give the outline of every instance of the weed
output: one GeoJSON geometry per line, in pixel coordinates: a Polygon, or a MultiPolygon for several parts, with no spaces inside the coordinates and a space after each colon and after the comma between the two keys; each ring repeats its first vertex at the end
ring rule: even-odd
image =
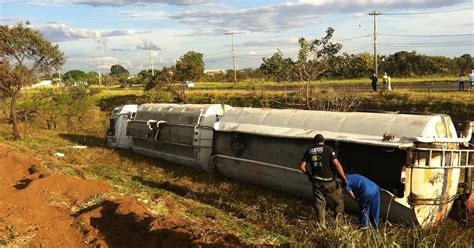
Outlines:
{"type": "Polygon", "coordinates": [[[71,215],[77,215],[79,214],[87,211],[94,208],[99,205],[106,199],[107,195],[108,194],[96,194],[86,199],[84,202],[76,204],[70,208],[71,215]]]}
{"type": "MultiPolygon", "coordinates": [[[[61,174],[76,175],[80,174],[84,177],[107,181],[113,188],[113,193],[146,200],[152,213],[163,216],[177,215],[201,223],[213,223],[215,230],[235,233],[247,244],[279,244],[292,243],[304,246],[333,247],[337,246],[354,247],[427,247],[437,246],[444,247],[454,246],[469,247],[474,239],[474,229],[467,229],[452,221],[448,221],[436,227],[422,229],[417,227],[403,226],[383,227],[376,229],[360,230],[356,217],[350,215],[336,221],[329,218],[327,229],[317,226],[310,201],[254,186],[229,180],[218,175],[210,174],[196,169],[145,157],[126,151],[112,150],[105,147],[104,136],[108,120],[106,112],[100,112],[97,108],[90,111],[88,124],[75,132],[68,131],[64,122],[59,122],[57,130],[45,130],[42,123],[31,120],[28,138],[14,143],[7,139],[1,141],[24,150],[31,150],[43,161],[42,165],[47,168],[49,174],[61,174]],[[87,145],[88,149],[78,150],[66,148],[76,144],[87,145]],[[54,152],[64,152],[66,156],[60,159],[51,157],[54,152]]],[[[474,94],[462,94],[446,92],[405,91],[400,90],[380,95],[369,93],[355,92],[360,99],[364,108],[397,111],[436,111],[449,113],[454,108],[459,116],[474,116],[474,94]],[[432,105],[427,100],[427,96],[431,97],[432,105]]],[[[197,89],[187,92],[188,101],[192,103],[226,103],[236,106],[260,106],[264,104],[273,107],[288,107],[284,100],[285,95],[290,98],[292,93],[275,90],[262,92],[262,88],[255,87],[265,101],[250,96],[254,93],[244,90],[244,83],[239,83],[237,89],[225,90],[209,83],[206,89],[197,89]]],[[[102,91],[93,97],[106,100],[102,102],[107,110],[131,99],[139,99],[144,95],[142,90],[121,91],[112,89],[102,91]]],[[[105,199],[107,195],[96,195],[81,203],[69,207],[72,214],[97,206],[105,199]]],[[[51,204],[63,207],[68,203],[53,192],[47,192],[52,198],[51,204]]],[[[7,123],[0,123],[0,137],[8,137],[10,129],[7,123]]],[[[258,82],[264,86],[268,82],[258,82]]],[[[340,93],[334,89],[334,94],[340,93]]],[[[2,238],[1,242],[8,242],[2,238]]]]}
{"type": "Polygon", "coordinates": [[[12,225],[7,225],[4,236],[0,236],[0,247],[11,248],[24,247],[30,245],[36,235],[34,232],[30,231],[25,233],[21,233],[12,225]]]}
{"type": "Polygon", "coordinates": [[[43,193],[48,201],[50,206],[54,207],[58,207],[67,209],[71,208],[71,204],[70,200],[66,197],[60,192],[54,191],[50,191],[47,189],[43,191],[43,193]]]}

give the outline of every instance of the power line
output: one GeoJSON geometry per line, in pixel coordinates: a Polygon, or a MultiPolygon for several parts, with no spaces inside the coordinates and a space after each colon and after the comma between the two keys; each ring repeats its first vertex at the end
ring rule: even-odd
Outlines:
{"type": "Polygon", "coordinates": [[[228,50],[226,51],[219,52],[208,54],[204,54],[204,57],[208,58],[216,55],[225,54],[233,51],[229,50],[228,50]]]}
{"type": "Polygon", "coordinates": [[[374,35],[369,34],[367,35],[358,36],[346,38],[335,40],[337,42],[344,41],[353,40],[357,39],[370,37],[374,35]]]}
{"type": "Polygon", "coordinates": [[[260,48],[250,49],[238,50],[241,51],[265,51],[279,49],[284,49],[295,48],[299,48],[299,46],[285,46],[283,47],[278,47],[264,48],[260,48]]]}
{"type": "Polygon", "coordinates": [[[219,61],[225,60],[226,59],[230,59],[227,57],[220,57],[222,58],[217,58],[210,60],[206,60],[203,62],[208,63],[213,63],[219,61]]]}
{"type": "Polygon", "coordinates": [[[474,33],[466,34],[449,34],[431,35],[414,35],[396,34],[384,34],[382,33],[378,35],[385,36],[403,37],[458,37],[473,36],[474,34],[474,33]]]}
{"type": "Polygon", "coordinates": [[[385,45],[381,45],[381,47],[390,47],[394,48],[411,47],[448,47],[470,47],[474,46],[474,44],[459,44],[441,45],[443,44],[435,45],[428,45],[430,44],[424,45],[407,45],[399,44],[401,45],[393,44],[383,44],[385,45]]]}
{"type": "Polygon", "coordinates": [[[355,51],[361,50],[365,50],[372,47],[372,45],[363,45],[365,46],[361,46],[355,47],[351,49],[343,51],[343,52],[348,53],[355,51]]]}
{"type": "Polygon", "coordinates": [[[445,42],[406,42],[382,43],[382,45],[385,44],[385,45],[389,44],[391,45],[395,44],[410,45],[448,45],[467,44],[471,44],[474,42],[472,41],[447,41],[445,42]]]}
{"type": "Polygon", "coordinates": [[[472,7],[468,7],[468,8],[457,9],[449,10],[444,10],[428,12],[414,12],[396,13],[381,13],[379,14],[386,15],[423,15],[436,14],[445,13],[456,12],[470,10],[474,9],[472,7]]]}

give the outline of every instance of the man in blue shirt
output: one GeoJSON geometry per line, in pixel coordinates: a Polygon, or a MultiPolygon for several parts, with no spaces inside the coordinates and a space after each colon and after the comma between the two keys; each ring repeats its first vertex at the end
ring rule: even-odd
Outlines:
{"type": "Polygon", "coordinates": [[[347,184],[346,189],[349,194],[354,200],[358,201],[361,208],[362,208],[362,212],[360,216],[360,222],[362,227],[364,228],[368,227],[369,219],[374,227],[378,227],[379,223],[380,199],[380,189],[376,184],[365,177],[361,175],[357,174],[347,174],[347,184]]]}

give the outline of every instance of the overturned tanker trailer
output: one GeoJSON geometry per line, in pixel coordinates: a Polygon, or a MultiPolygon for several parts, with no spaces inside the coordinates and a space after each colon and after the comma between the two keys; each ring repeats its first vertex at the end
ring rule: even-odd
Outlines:
{"type": "MultiPolygon", "coordinates": [[[[340,160],[347,171],[364,175],[382,187],[381,202],[381,218],[394,222],[407,222],[426,226],[435,225],[445,219],[457,194],[458,184],[462,169],[471,167],[474,151],[459,148],[471,138],[459,138],[450,117],[446,115],[416,115],[412,114],[352,112],[348,113],[284,109],[233,108],[227,112],[215,126],[213,153],[212,160],[221,174],[228,177],[312,199],[311,186],[306,176],[298,170],[298,165],[304,153],[312,144],[312,139],[316,133],[322,133],[326,138],[326,143],[334,147],[340,160]]],[[[351,212],[359,211],[358,204],[345,194],[346,211],[351,212]]]]}
{"type": "Polygon", "coordinates": [[[213,129],[214,124],[219,121],[223,114],[230,109],[230,105],[218,104],[189,104],[185,105],[173,104],[143,104],[138,107],[136,114],[129,122],[127,128],[127,135],[132,138],[130,147],[134,152],[170,161],[178,164],[192,166],[201,168],[207,171],[214,171],[213,164],[209,162],[212,151],[213,129]]]}

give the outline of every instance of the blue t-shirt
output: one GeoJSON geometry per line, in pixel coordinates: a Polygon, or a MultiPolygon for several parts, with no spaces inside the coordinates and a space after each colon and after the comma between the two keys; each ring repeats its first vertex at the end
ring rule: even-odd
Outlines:
{"type": "Polygon", "coordinates": [[[347,192],[352,192],[357,195],[370,194],[374,193],[379,190],[379,188],[376,184],[365,177],[361,175],[357,174],[348,174],[346,175],[347,179],[347,184],[346,188],[347,192]]]}

